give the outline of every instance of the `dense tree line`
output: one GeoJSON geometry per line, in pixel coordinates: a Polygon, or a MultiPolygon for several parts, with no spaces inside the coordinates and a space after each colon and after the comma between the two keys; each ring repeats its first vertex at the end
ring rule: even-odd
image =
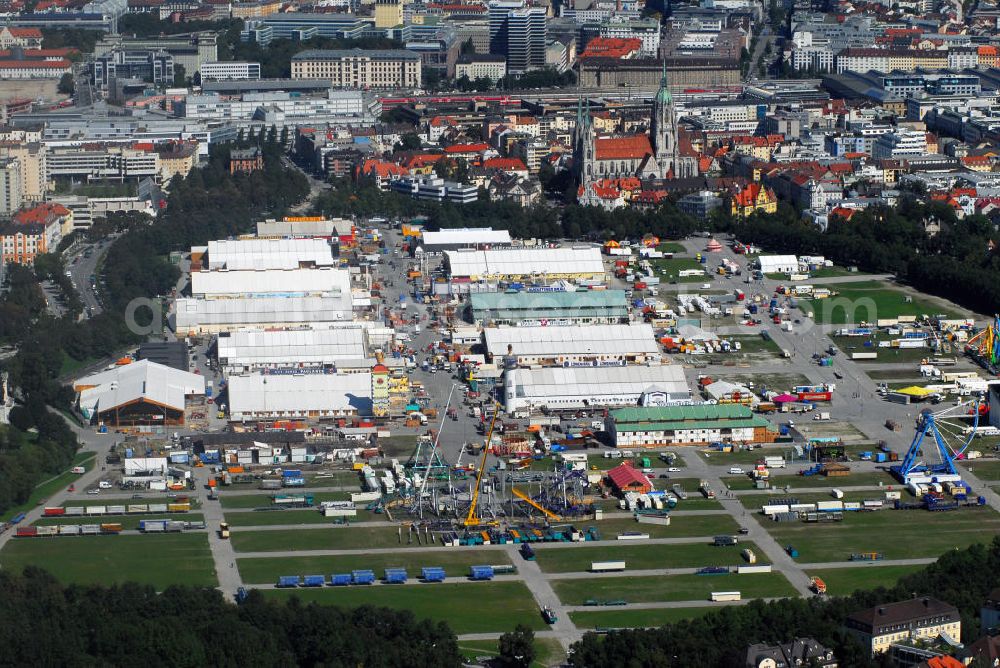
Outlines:
{"type": "Polygon", "coordinates": [[[158,594],[151,587],[132,584],[108,587],[63,586],[45,572],[29,566],[22,575],[0,572],[0,645],[5,648],[0,665],[138,665],[182,667],[260,665],[351,667],[360,666],[405,666],[415,668],[447,668],[462,665],[455,636],[445,624],[416,620],[410,612],[365,606],[350,610],[293,601],[283,603],[266,600],[256,591],[239,607],[227,603],[216,589],[173,586],[158,594]]]}
{"type": "Polygon", "coordinates": [[[834,217],[825,233],[809,223],[800,221],[796,213],[786,206],[773,215],[756,214],[743,223],[720,216],[715,220],[719,228],[731,231],[743,241],[758,243],[770,251],[822,255],[844,265],[853,265],[864,271],[890,273],[921,291],[944,298],[981,313],[994,313],[1000,303],[1000,256],[996,249],[1000,236],[993,222],[981,215],[968,216],[959,220],[950,206],[940,202],[928,202],[911,195],[905,195],[895,208],[874,207],[858,212],[848,221],[834,217]],[[941,230],[935,234],[927,233],[929,225],[941,230]]]}
{"type": "Polygon", "coordinates": [[[744,606],[727,607],[698,619],[669,624],[658,629],[614,632],[601,636],[589,634],[572,648],[571,663],[580,668],[603,668],[611,665],[666,668],[689,666],[696,657],[698,666],[725,668],[743,664],[746,646],[759,642],[777,643],[808,636],[835,650],[841,665],[862,668],[879,665],[867,657],[862,647],[844,632],[843,624],[847,614],[883,603],[908,599],[915,596],[928,595],[956,605],[962,616],[962,642],[969,643],[980,635],[979,610],[990,591],[1000,585],[1000,538],[994,538],[991,545],[976,544],[966,549],[947,552],[935,563],[916,573],[904,577],[893,587],[858,592],[848,597],[789,599],[768,603],[754,601],[744,606]]]}
{"type": "Polygon", "coordinates": [[[373,185],[352,183],[346,180],[336,180],[331,191],[322,193],[314,203],[315,212],[328,215],[385,216],[396,218],[424,217],[430,230],[474,226],[489,226],[510,231],[513,236],[522,238],[560,239],[564,238],[603,241],[610,239],[638,238],[650,233],[663,237],[682,237],[707,227],[707,223],[696,220],[680,212],[670,202],[646,211],[632,208],[610,212],[599,208],[574,206],[557,208],[542,204],[526,208],[509,201],[492,201],[481,191],[479,201],[470,204],[436,203],[421,202],[396,193],[383,193],[373,185]]]}

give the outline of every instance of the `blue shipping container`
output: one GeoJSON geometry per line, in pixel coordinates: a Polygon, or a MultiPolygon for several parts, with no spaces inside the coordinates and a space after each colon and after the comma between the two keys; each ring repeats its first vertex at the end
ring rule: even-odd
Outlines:
{"type": "Polygon", "coordinates": [[[354,570],[352,573],[352,579],[354,584],[371,584],[375,582],[374,572],[370,570],[354,570]]]}
{"type": "Polygon", "coordinates": [[[446,578],[446,574],[443,568],[439,567],[424,567],[422,570],[422,579],[427,582],[443,582],[446,578]]]}
{"type": "Polygon", "coordinates": [[[282,477],[302,477],[302,472],[299,470],[288,469],[282,471],[282,477]]]}
{"type": "Polygon", "coordinates": [[[330,584],[333,586],[346,586],[352,583],[352,574],[332,574],[331,577],[330,584]]]}
{"type": "Polygon", "coordinates": [[[492,580],[494,576],[494,571],[491,565],[478,565],[470,567],[470,578],[474,580],[492,580]]]}
{"type": "Polygon", "coordinates": [[[322,575],[307,575],[303,577],[305,587],[322,587],[325,583],[325,577],[322,575]]]}
{"type": "Polygon", "coordinates": [[[299,576],[280,576],[277,586],[282,588],[287,587],[297,587],[299,582],[299,576]]]}
{"type": "Polygon", "coordinates": [[[386,583],[395,584],[405,583],[407,581],[408,577],[406,570],[401,568],[390,568],[384,570],[384,579],[386,583]]]}

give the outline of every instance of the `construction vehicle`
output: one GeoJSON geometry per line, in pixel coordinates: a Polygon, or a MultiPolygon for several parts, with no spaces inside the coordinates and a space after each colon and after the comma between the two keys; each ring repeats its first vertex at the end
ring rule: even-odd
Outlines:
{"type": "Polygon", "coordinates": [[[557,622],[558,618],[554,612],[551,608],[546,606],[542,610],[542,615],[544,619],[547,624],[551,625],[557,622]]]}
{"type": "Polygon", "coordinates": [[[486,461],[489,454],[489,445],[492,441],[492,436],[501,408],[495,401],[493,415],[490,421],[490,425],[485,438],[485,445],[482,449],[481,458],[477,472],[475,482],[472,498],[468,512],[463,524],[468,527],[480,526],[487,523],[476,515],[481,488],[483,474],[486,469],[486,461]]]}
{"type": "Polygon", "coordinates": [[[230,535],[230,531],[228,522],[220,522],[219,529],[219,535],[220,539],[229,539],[230,535]]]}
{"type": "Polygon", "coordinates": [[[812,577],[811,579],[810,588],[818,595],[822,595],[826,593],[827,587],[825,583],[821,578],[817,577],[812,577]]]}

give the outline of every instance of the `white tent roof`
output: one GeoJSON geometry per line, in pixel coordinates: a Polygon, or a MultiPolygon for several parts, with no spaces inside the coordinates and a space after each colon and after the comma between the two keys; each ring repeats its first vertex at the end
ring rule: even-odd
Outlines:
{"type": "Polygon", "coordinates": [[[770,268],[791,267],[795,267],[799,264],[796,255],[760,255],[757,260],[762,272],[767,273],[770,268]]]}
{"type": "Polygon", "coordinates": [[[176,325],[178,329],[185,330],[202,326],[263,326],[274,323],[295,323],[310,324],[349,320],[354,312],[350,292],[337,296],[311,297],[259,297],[236,299],[213,299],[181,298],[176,301],[176,325]]]}
{"type": "Polygon", "coordinates": [[[422,237],[423,244],[431,249],[435,246],[454,245],[466,245],[470,246],[483,245],[510,245],[512,241],[509,231],[505,230],[494,230],[490,228],[463,228],[459,229],[447,229],[434,232],[424,231],[422,237]]]}
{"type": "Polygon", "coordinates": [[[230,270],[193,272],[191,276],[191,294],[196,297],[226,297],[263,295],[286,296],[292,297],[350,292],[350,280],[348,271],[335,268],[298,268],[294,269],[230,270]]]}
{"type": "Polygon", "coordinates": [[[146,360],[121,366],[79,379],[73,386],[80,393],[79,406],[86,412],[105,411],[139,399],[143,399],[178,410],[185,410],[185,395],[203,395],[205,391],[205,379],[201,376],[146,360]]]}
{"type": "Polygon", "coordinates": [[[600,248],[593,246],[576,246],[565,248],[531,248],[445,251],[450,271],[452,277],[529,275],[602,274],[604,269],[600,248]]]}
{"type": "Polygon", "coordinates": [[[495,356],[505,356],[510,344],[514,355],[603,355],[656,354],[659,350],[651,324],[629,324],[625,325],[591,325],[548,327],[530,327],[522,328],[508,327],[484,329],[487,349],[495,356]]]}
{"type": "Polygon", "coordinates": [[[366,358],[365,331],[360,328],[339,328],[337,329],[277,331],[240,331],[219,335],[217,342],[219,360],[229,365],[307,364],[333,364],[342,359],[361,359],[366,358]]]}
{"type": "Polygon", "coordinates": [[[313,411],[345,411],[352,408],[365,415],[371,414],[371,373],[352,373],[345,374],[264,375],[258,374],[230,377],[228,386],[229,408],[234,416],[245,414],[301,415],[313,411]]]}
{"type": "Polygon", "coordinates": [[[283,239],[246,239],[210,241],[208,245],[208,268],[212,270],[220,269],[241,270],[294,269],[304,265],[325,266],[333,266],[334,261],[330,243],[323,239],[309,238],[283,239]]]}
{"type": "Polygon", "coordinates": [[[646,391],[660,391],[675,395],[690,394],[683,368],[677,365],[659,365],[655,366],[554,368],[532,369],[519,368],[507,372],[506,382],[518,397],[548,398],[566,396],[570,397],[596,395],[629,394],[640,394],[646,391]]]}

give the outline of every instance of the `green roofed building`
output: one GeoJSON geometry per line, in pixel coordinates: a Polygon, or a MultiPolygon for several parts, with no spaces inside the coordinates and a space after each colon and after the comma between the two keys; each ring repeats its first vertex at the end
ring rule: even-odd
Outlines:
{"type": "Polygon", "coordinates": [[[753,414],[749,407],[733,404],[704,404],[702,405],[650,406],[618,409],[609,413],[606,426],[616,447],[628,448],[647,447],[658,447],[666,445],[700,445],[716,442],[743,444],[773,442],[778,432],[765,418],[753,414]]]}
{"type": "Polygon", "coordinates": [[[571,324],[614,324],[628,321],[628,301],[623,290],[579,290],[538,292],[522,291],[470,293],[471,320],[477,324],[524,326],[566,325],[571,324]]]}

